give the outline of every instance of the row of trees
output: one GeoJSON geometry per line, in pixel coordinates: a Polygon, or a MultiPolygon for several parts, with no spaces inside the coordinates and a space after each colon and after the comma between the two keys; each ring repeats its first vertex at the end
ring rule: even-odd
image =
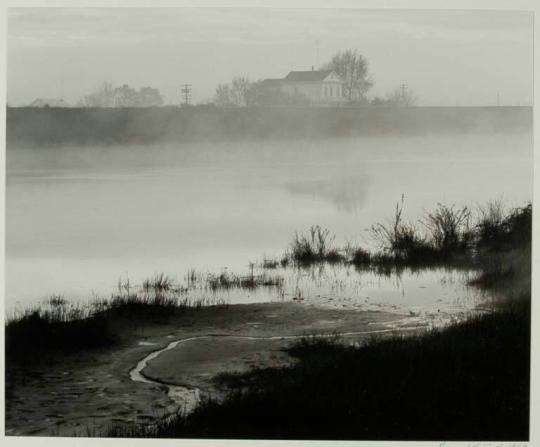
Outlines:
{"type": "Polygon", "coordinates": [[[288,93],[278,88],[273,88],[266,85],[264,81],[257,81],[253,82],[244,77],[234,77],[230,83],[218,85],[214,99],[215,105],[219,107],[242,107],[265,106],[304,106],[309,104],[309,99],[300,93],[288,93]]]}
{"type": "MultiPolygon", "coordinates": [[[[322,65],[321,70],[333,70],[343,81],[343,95],[351,105],[400,106],[412,106],[416,104],[417,99],[413,92],[399,87],[389,93],[384,97],[378,97],[368,98],[368,92],[375,83],[369,73],[368,61],[355,49],[336,53],[329,62],[322,65]]],[[[270,87],[263,81],[257,81],[253,82],[244,77],[235,77],[230,83],[218,85],[214,99],[215,105],[223,107],[238,107],[288,105],[309,105],[309,99],[300,93],[290,94],[279,89],[270,87]]]]}
{"type": "Polygon", "coordinates": [[[81,107],[144,107],[159,106],[163,105],[163,98],[157,88],[147,87],[143,87],[137,90],[125,84],[119,87],[115,87],[110,83],[104,82],[91,93],[78,102],[77,105],[81,107]]]}
{"type": "Polygon", "coordinates": [[[381,106],[415,106],[417,102],[417,98],[415,94],[409,89],[405,90],[399,87],[397,87],[386,95],[385,97],[375,97],[370,100],[370,105],[381,106]]]}
{"type": "MultiPolygon", "coordinates": [[[[352,49],[336,53],[328,62],[322,65],[321,70],[333,70],[343,81],[342,92],[348,103],[352,105],[397,106],[411,106],[416,104],[416,96],[409,90],[397,88],[383,97],[368,98],[368,92],[375,83],[369,73],[368,61],[357,49],[352,49]]],[[[219,107],[288,106],[308,106],[311,100],[299,92],[286,92],[277,86],[265,81],[251,81],[244,77],[234,77],[230,83],[220,84],[216,89],[214,100],[215,105],[219,107]]],[[[163,105],[163,98],[157,88],[144,87],[137,90],[125,84],[119,87],[114,86],[108,82],[104,82],[92,92],[77,103],[78,107],[147,107],[163,105]]]]}

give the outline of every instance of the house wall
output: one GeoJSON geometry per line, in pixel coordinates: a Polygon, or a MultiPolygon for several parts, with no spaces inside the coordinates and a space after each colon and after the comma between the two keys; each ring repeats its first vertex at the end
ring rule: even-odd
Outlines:
{"type": "Polygon", "coordinates": [[[345,102],[345,99],[343,95],[342,87],[342,83],[338,81],[323,81],[321,91],[323,101],[332,104],[336,104],[345,102]]]}

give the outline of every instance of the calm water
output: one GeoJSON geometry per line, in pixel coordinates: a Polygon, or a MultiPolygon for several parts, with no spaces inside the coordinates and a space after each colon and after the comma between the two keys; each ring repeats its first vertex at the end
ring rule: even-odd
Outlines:
{"type": "MultiPolygon", "coordinates": [[[[241,274],[248,272],[248,262],[282,254],[295,231],[302,231],[317,223],[336,233],[336,244],[353,243],[372,244],[367,230],[372,223],[391,217],[396,202],[405,194],[405,216],[413,221],[438,203],[474,205],[502,197],[509,206],[520,205],[532,197],[532,141],[530,135],[509,135],[441,136],[303,141],[252,142],[148,147],[70,148],[33,150],[8,147],[7,170],[6,301],[8,309],[35,303],[55,293],[74,300],[110,295],[120,277],[137,282],[160,271],[181,280],[190,268],[218,273],[224,269],[241,274]]],[[[403,306],[406,311],[416,312],[418,308],[440,311],[437,299],[443,300],[447,309],[479,301],[471,292],[456,292],[451,284],[462,283],[460,273],[435,270],[421,275],[406,273],[400,278],[379,278],[343,269],[336,274],[364,284],[356,295],[346,287],[339,296],[345,301],[331,304],[333,279],[323,284],[287,271],[290,297],[295,296],[295,281],[301,282],[304,299],[316,304],[347,306],[347,296],[359,303],[366,297],[384,306],[403,306]]],[[[256,293],[233,297],[236,302],[279,298],[256,293]]]]}

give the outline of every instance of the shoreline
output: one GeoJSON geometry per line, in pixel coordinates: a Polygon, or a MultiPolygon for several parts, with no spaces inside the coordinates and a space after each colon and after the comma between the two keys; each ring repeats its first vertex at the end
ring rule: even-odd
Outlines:
{"type": "MultiPolygon", "coordinates": [[[[148,383],[167,387],[169,397],[188,413],[193,410],[200,399],[200,394],[221,394],[219,390],[214,388],[212,383],[216,376],[223,373],[233,373],[246,372],[252,367],[259,368],[269,366],[289,366],[294,360],[282,351],[291,341],[303,339],[306,335],[281,335],[261,337],[257,336],[222,334],[205,334],[198,336],[179,339],[170,343],[165,347],[152,352],[140,361],[135,368],[130,371],[130,377],[135,382],[148,383]],[[243,342],[255,342],[259,349],[255,354],[251,352],[245,353],[245,347],[236,346],[236,350],[220,346],[219,349],[221,356],[225,350],[225,358],[220,359],[219,363],[213,365],[213,371],[205,374],[204,378],[191,375],[184,375],[178,365],[183,363],[173,357],[184,354],[176,352],[185,345],[189,346],[183,349],[190,350],[190,344],[202,342],[203,346],[198,347],[208,356],[208,349],[211,344],[222,344],[222,340],[235,340],[243,342]],[[243,354],[241,362],[234,362],[235,358],[243,354]],[[268,346],[268,342],[274,342],[278,347],[268,346]],[[264,355],[269,351],[273,353],[269,358],[264,355]],[[281,359],[274,352],[282,352],[281,359]],[[167,380],[161,377],[168,373],[167,380]],[[228,367],[224,371],[223,366],[228,367]]],[[[426,328],[418,326],[405,326],[398,329],[380,329],[367,331],[339,332],[318,335],[317,338],[330,339],[337,337],[356,340],[356,344],[365,337],[394,334],[398,331],[402,336],[410,331],[417,331],[426,328]]],[[[197,369],[206,368],[206,364],[202,366],[197,361],[197,369]]]]}
{"type": "MultiPolygon", "coordinates": [[[[360,420],[374,436],[404,436],[392,427],[379,427],[379,419],[368,419],[381,412],[419,430],[414,436],[425,438],[442,419],[432,395],[435,389],[445,394],[455,416],[460,408],[460,397],[473,392],[476,397],[467,417],[456,421],[454,428],[440,427],[433,433],[448,433],[447,439],[472,435],[476,420],[486,425],[485,434],[523,437],[526,427],[524,415],[528,412],[527,345],[530,339],[530,233],[532,205],[510,211],[504,218],[484,217],[473,230],[457,226],[458,237],[444,246],[437,245],[438,226],[427,241],[401,222],[401,208],[396,208],[394,232],[381,224],[375,229],[388,240],[390,253],[370,254],[358,247],[350,263],[372,266],[382,262],[397,269],[400,265],[451,264],[456,260],[471,261],[480,268],[478,276],[467,284],[490,292],[492,312],[471,313],[441,330],[423,331],[432,328],[428,321],[417,319],[414,313],[354,309],[344,305],[339,308],[327,308],[299,301],[228,305],[221,300],[178,301],[182,291],[163,273],[145,282],[139,295],[127,281],[125,292],[113,297],[110,303],[97,301],[94,312],[80,314],[60,298],[51,299],[52,311],[29,311],[17,321],[8,322],[6,384],[6,435],[197,437],[202,434],[246,436],[244,420],[250,420],[249,432],[256,437],[300,436],[307,427],[324,437],[324,430],[338,430],[346,420],[351,438],[366,436],[366,432],[357,432],[360,420]],[[397,411],[393,404],[397,392],[406,395],[405,402],[417,402],[416,388],[423,393],[424,411],[436,418],[428,426],[416,426],[410,414],[397,411]],[[268,421],[269,416],[282,413],[301,414],[305,425],[281,427],[279,419],[268,421]],[[516,414],[505,412],[490,398],[496,393],[520,410],[516,414]],[[327,404],[336,408],[333,425],[312,422],[326,412],[327,404]],[[505,427],[490,428],[490,413],[509,420],[505,427]],[[340,333],[358,337],[349,345],[330,338],[340,333]],[[193,414],[182,415],[178,410],[191,410],[200,396],[204,392],[206,398],[193,414]],[[248,394],[234,392],[239,380],[248,380],[248,394]],[[400,373],[403,366],[415,382],[414,390],[400,373]],[[439,387],[442,382],[452,383],[458,394],[439,387]],[[499,369],[501,359],[520,368],[499,369]],[[308,336],[288,349],[289,340],[308,336]],[[351,396],[347,390],[364,387],[361,393],[351,396]],[[314,400],[313,389],[321,389],[321,400],[314,400]],[[398,336],[372,339],[374,334],[398,336]],[[490,364],[478,362],[488,354],[490,364]],[[326,333],[325,340],[309,337],[326,333]],[[477,377],[471,390],[470,375],[477,377]],[[356,368],[361,376],[347,374],[356,368]],[[418,331],[417,337],[401,336],[418,331]],[[267,407],[266,395],[275,408],[267,407]]],[[[336,260],[337,249],[325,245],[329,232],[317,226],[311,228],[311,237],[296,235],[290,257],[297,262],[321,263],[336,260]]],[[[435,214],[427,214],[433,221],[445,216],[468,216],[468,209],[457,210],[440,205],[435,214]]],[[[234,279],[220,278],[220,286],[235,284],[234,279]]]]}
{"type": "MultiPolygon", "coordinates": [[[[300,336],[314,334],[358,331],[362,328],[373,330],[383,329],[398,332],[386,325],[403,320],[407,316],[382,312],[323,309],[294,303],[266,303],[225,306],[217,306],[188,310],[184,313],[157,324],[149,324],[143,328],[124,335],[124,340],[119,346],[103,349],[90,349],[74,354],[59,356],[52,365],[40,365],[26,369],[16,365],[11,365],[11,383],[7,382],[6,409],[6,435],[98,436],[106,431],[111,424],[150,423],[159,418],[176,412],[179,408],[170,398],[164,385],[156,383],[134,383],[129,374],[142,359],[168,346],[173,338],[202,337],[218,329],[223,336],[280,337],[286,327],[289,334],[300,336]]],[[[191,363],[169,365],[179,369],[197,366],[193,358],[191,363]]],[[[260,366],[274,366],[273,359],[269,356],[260,361],[260,366]]],[[[207,384],[208,392],[213,393],[219,390],[207,384]]],[[[210,374],[203,382],[210,384],[214,374],[210,374]]],[[[229,358],[234,357],[235,350],[228,349],[229,358]]],[[[154,373],[159,370],[154,363],[154,373]]],[[[213,345],[211,338],[207,345],[213,345]]]]}

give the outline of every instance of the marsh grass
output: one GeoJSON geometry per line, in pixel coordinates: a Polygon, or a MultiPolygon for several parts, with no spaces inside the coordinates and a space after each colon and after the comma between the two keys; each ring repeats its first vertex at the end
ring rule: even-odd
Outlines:
{"type": "Polygon", "coordinates": [[[28,310],[14,318],[7,321],[5,327],[5,349],[6,361],[21,362],[25,364],[32,364],[41,360],[46,360],[51,351],[64,352],[70,352],[85,348],[103,347],[113,344],[116,338],[115,332],[111,326],[111,319],[103,312],[91,313],[88,309],[75,307],[62,307],[51,310],[38,307],[28,310]]]}
{"type": "Polygon", "coordinates": [[[232,289],[230,288],[251,289],[255,289],[259,287],[272,287],[279,288],[283,286],[284,279],[280,276],[265,273],[258,275],[252,273],[245,276],[241,276],[225,271],[218,275],[209,274],[206,279],[206,282],[210,290],[214,291],[232,289]]]}
{"type": "Polygon", "coordinates": [[[272,270],[278,267],[265,267],[261,265],[262,273],[258,274],[254,273],[255,264],[250,264],[250,272],[246,275],[240,275],[230,272],[226,269],[218,274],[198,272],[197,270],[191,269],[186,277],[186,292],[197,290],[207,291],[214,294],[223,291],[227,291],[233,289],[246,289],[250,290],[262,287],[273,288],[281,288],[284,282],[284,278],[277,274],[270,274],[265,270],[272,270]]]}
{"type": "Polygon", "coordinates": [[[260,262],[259,267],[263,269],[264,270],[273,270],[278,268],[281,264],[279,259],[274,258],[270,258],[264,257],[262,261],[260,262]]]}
{"type": "Polygon", "coordinates": [[[127,280],[119,280],[118,292],[109,299],[96,299],[87,303],[73,303],[60,296],[54,296],[40,305],[15,313],[8,318],[5,324],[5,336],[6,360],[30,365],[34,363],[49,359],[56,354],[75,352],[85,348],[99,348],[111,346],[120,340],[126,329],[141,328],[146,324],[154,323],[184,312],[188,309],[197,309],[205,306],[224,305],[226,301],[215,295],[205,295],[194,297],[187,295],[184,289],[175,285],[173,280],[162,273],[143,282],[142,286],[136,287],[127,280]]]}
{"type": "Polygon", "coordinates": [[[459,258],[463,261],[468,257],[467,252],[472,246],[474,239],[474,234],[471,228],[471,212],[468,207],[458,208],[439,203],[434,211],[428,212],[415,224],[404,221],[403,213],[404,207],[404,196],[402,195],[401,202],[396,204],[394,215],[392,219],[385,223],[377,223],[370,228],[373,239],[379,244],[380,251],[371,256],[371,261],[375,264],[390,263],[416,265],[431,265],[445,263],[459,258]]]}
{"type": "Polygon", "coordinates": [[[480,208],[480,212],[481,216],[476,227],[477,243],[477,248],[489,251],[506,251],[521,246],[529,244],[532,232],[532,204],[530,203],[522,207],[518,207],[506,212],[502,211],[503,207],[499,202],[490,202],[485,209],[480,208]]]}
{"type": "Polygon", "coordinates": [[[287,256],[292,262],[298,265],[306,265],[318,262],[322,262],[337,263],[342,262],[346,259],[334,245],[335,237],[328,229],[322,228],[318,224],[310,227],[305,234],[296,233],[290,247],[290,251],[287,256]]]}
{"type": "Polygon", "coordinates": [[[223,306],[227,302],[218,293],[235,288],[252,290],[260,287],[281,288],[284,280],[281,276],[265,273],[255,275],[252,267],[249,275],[241,276],[225,271],[218,275],[199,273],[192,268],[188,273],[184,284],[179,284],[171,277],[161,273],[145,280],[139,285],[134,284],[127,278],[118,280],[116,293],[108,299],[97,298],[86,303],[73,303],[61,296],[53,296],[42,304],[13,314],[5,322],[6,345],[6,355],[9,360],[31,363],[50,356],[52,352],[67,353],[86,348],[94,348],[110,346],[117,342],[125,332],[161,321],[190,309],[196,309],[207,306],[223,306]]]}
{"type": "MultiPolygon", "coordinates": [[[[191,414],[181,413],[161,419],[150,425],[114,425],[108,436],[184,438],[381,440],[523,441],[529,440],[531,301],[531,204],[497,216],[496,211],[473,225],[468,209],[441,206],[426,218],[427,234],[421,238],[416,233],[416,228],[402,222],[402,208],[398,205],[392,225],[378,228],[388,244],[388,253],[371,254],[365,251],[352,252],[358,264],[388,268],[413,259],[428,246],[432,253],[430,260],[449,264],[461,259],[464,265],[473,265],[481,271],[472,284],[493,291],[495,300],[488,312],[472,314],[468,319],[415,335],[368,339],[354,347],[337,339],[309,337],[292,344],[286,351],[298,361],[287,367],[254,369],[242,374],[222,374],[216,378],[216,384],[229,392],[225,398],[204,400],[191,414]]],[[[307,245],[297,238],[301,249],[307,245]]],[[[309,247],[308,254],[318,252],[309,247]]]]}
{"type": "Polygon", "coordinates": [[[174,282],[172,278],[161,273],[160,274],[156,274],[153,278],[144,280],[142,286],[143,291],[147,292],[151,292],[160,293],[169,291],[173,288],[174,282]]]}
{"type": "Polygon", "coordinates": [[[436,209],[432,212],[427,212],[422,222],[428,232],[428,241],[430,246],[443,257],[445,256],[467,251],[473,242],[474,238],[474,234],[471,227],[472,223],[472,218],[470,209],[466,206],[459,208],[438,203],[436,209]]]}
{"type": "Polygon", "coordinates": [[[532,228],[532,203],[506,211],[500,201],[489,202],[485,207],[479,207],[476,217],[468,206],[458,207],[438,203],[434,211],[427,211],[417,224],[406,222],[403,217],[404,197],[396,206],[393,218],[384,223],[377,223],[371,227],[371,234],[379,247],[379,251],[371,252],[359,247],[354,250],[347,260],[354,265],[378,267],[385,266],[428,266],[446,265],[467,268],[488,268],[488,264],[496,262],[497,253],[505,252],[530,243],[532,228]]]}

